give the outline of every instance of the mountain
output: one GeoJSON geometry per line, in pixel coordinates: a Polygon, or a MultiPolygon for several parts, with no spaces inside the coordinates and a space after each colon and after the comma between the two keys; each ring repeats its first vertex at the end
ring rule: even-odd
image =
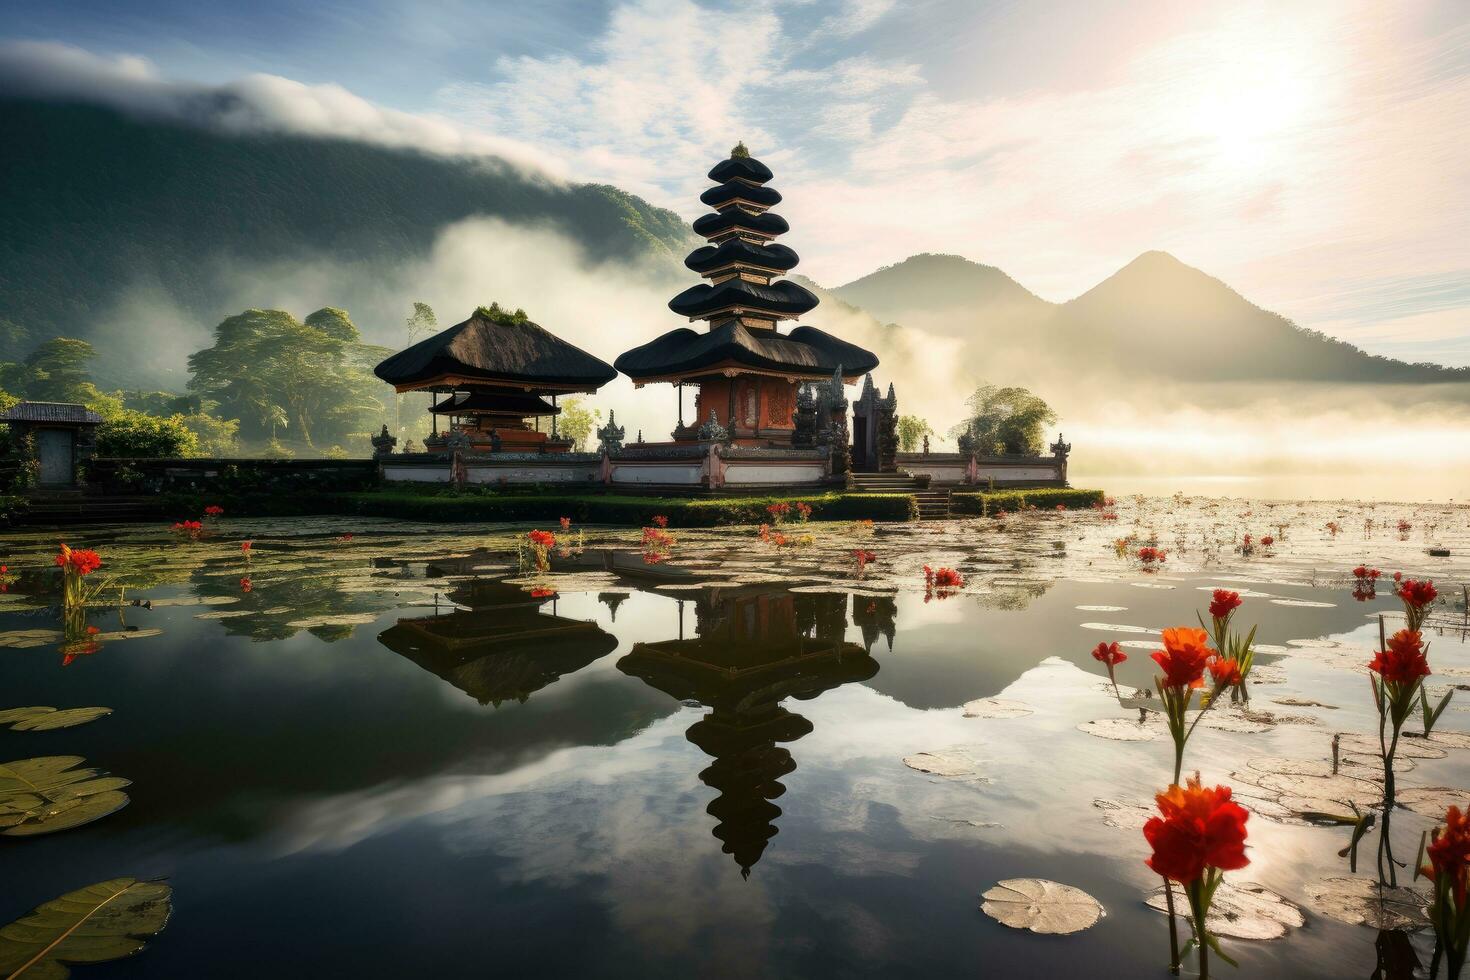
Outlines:
{"type": "MultiPolygon", "coordinates": [[[[339,139],[289,135],[237,134],[127,115],[97,106],[0,97],[0,318],[21,325],[32,342],[59,335],[89,338],[126,287],[145,281],[201,325],[210,326],[239,309],[221,308],[219,270],[327,258],[342,263],[396,262],[424,256],[445,225],[481,214],[560,230],[598,257],[638,259],[653,256],[673,262],[691,247],[690,231],[679,217],[611,186],[555,183],[494,160],[444,157],[339,139]]],[[[0,362],[24,356],[25,350],[0,354],[0,362]]]]}
{"type": "Polygon", "coordinates": [[[886,319],[944,336],[961,337],[985,351],[1018,352],[1079,373],[1120,373],[1125,376],[1151,375],[1198,382],[1255,382],[1278,381],[1390,383],[1468,382],[1470,369],[1407,363],[1368,353],[1254,305],[1223,282],[1161,251],[1145,253],[1104,281],[1069,302],[1053,304],[1030,293],[998,269],[953,256],[919,255],[832,290],[835,295],[886,319]]]}
{"type": "Polygon", "coordinates": [[[885,267],[841,287],[836,292],[846,302],[866,310],[881,320],[899,322],[916,314],[951,314],[973,311],[1013,310],[1021,314],[1037,311],[1051,306],[997,268],[976,263],[956,255],[925,253],[910,257],[895,265],[885,267]]]}

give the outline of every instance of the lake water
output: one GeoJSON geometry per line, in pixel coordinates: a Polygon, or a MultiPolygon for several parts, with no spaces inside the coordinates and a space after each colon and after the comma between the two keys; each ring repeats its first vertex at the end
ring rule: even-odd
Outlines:
{"type": "MultiPolygon", "coordinates": [[[[1094,512],[896,527],[798,526],[812,541],[780,549],[748,530],[680,531],[668,562],[644,563],[632,532],[587,528],[543,576],[517,572],[512,528],[425,526],[363,520],[219,521],[201,542],[180,542],[156,527],[72,531],[67,543],[96,548],[128,604],[96,603],[97,650],[62,653],[52,531],[0,538],[0,560],[21,575],[0,601],[0,707],[108,705],[111,716],[59,732],[0,732],[0,761],[69,753],[131,781],[129,806],[81,829],[0,841],[0,924],[70,889],[117,876],[166,877],[175,890],[172,920],[138,957],[75,970],[78,977],[435,976],[1166,976],[1166,919],[1143,903],[1159,880],[1143,865],[1142,809],[1170,779],[1170,740],[1116,741],[1078,729],[1094,719],[1138,720],[1138,710],[1120,705],[1090,649],[1101,640],[1123,641],[1122,694],[1150,684],[1158,628],[1193,623],[1219,585],[1246,595],[1239,622],[1260,624],[1251,716],[1219,707],[1245,731],[1200,727],[1185,764],[1253,799],[1251,866],[1228,880],[1258,883],[1303,907],[1305,924],[1270,942],[1222,941],[1244,977],[1404,976],[1415,958],[1427,965],[1432,934],[1389,934],[1339,921],[1313,906],[1310,887],[1347,871],[1348,827],[1308,824],[1238,777],[1253,759],[1330,760],[1333,733],[1377,731],[1364,670],[1381,612],[1394,630],[1398,604],[1387,588],[1356,602],[1346,571],[1360,562],[1434,577],[1445,595],[1433,620],[1431,689],[1470,683],[1459,582],[1470,580],[1470,509],[1288,504],[1137,499],[1118,504],[1115,520],[1094,512]],[[1082,933],[1047,937],[1011,929],[982,914],[978,895],[1004,879],[1034,877],[1075,885],[1098,899],[1106,916],[1082,933]],[[921,565],[958,567],[968,581],[957,595],[925,595],[921,565]],[[1114,547],[1126,535],[1157,539],[1169,559],[1151,571],[1114,547]],[[1020,703],[1002,717],[966,717],[965,704],[992,697],[1020,703]],[[903,759],[940,752],[958,775],[919,772],[903,759]],[[1272,549],[1235,550],[1245,532],[1278,538],[1272,549]],[[855,547],[879,556],[860,581],[850,554],[855,547]]],[[[1398,777],[1404,787],[1470,787],[1470,751],[1452,744],[1398,777]]],[[[1401,809],[1392,822],[1397,854],[1408,861],[1431,817],[1401,809]]],[[[1470,691],[1457,694],[1438,729],[1470,729],[1470,691]]],[[[1375,836],[1368,837],[1359,873],[1373,874],[1375,836]]]]}

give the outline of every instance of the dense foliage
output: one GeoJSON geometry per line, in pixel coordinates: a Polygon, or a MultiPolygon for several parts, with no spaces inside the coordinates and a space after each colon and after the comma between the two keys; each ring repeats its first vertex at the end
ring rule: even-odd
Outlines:
{"type": "Polygon", "coordinates": [[[184,315],[205,323],[217,315],[223,296],[238,294],[226,277],[243,265],[319,260],[374,266],[425,257],[445,226],[477,215],[548,226],[585,244],[593,254],[624,258],[683,255],[691,236],[680,218],[613,187],[550,182],[494,160],[458,159],[346,140],[282,134],[233,134],[155,120],[137,119],[100,107],[0,98],[0,128],[9,143],[27,152],[5,154],[0,168],[0,317],[22,324],[35,340],[63,335],[95,340],[118,299],[138,279],[158,286],[184,315]],[[98,163],[99,147],[105,147],[105,167],[98,163]]]}
{"type": "Polygon", "coordinates": [[[303,323],[286,311],[252,309],[223,320],[215,330],[215,345],[189,356],[190,388],[218,404],[221,415],[239,420],[242,437],[256,441],[277,440],[283,429],[310,448],[323,448],[357,439],[383,422],[386,407],[371,393],[376,389],[387,395],[385,387],[371,376],[370,365],[391,352],[360,343],[360,334],[345,311],[326,307],[309,315],[303,323]]]}
{"type": "Polygon", "coordinates": [[[128,409],[118,409],[104,415],[104,421],[97,429],[97,455],[105,457],[158,458],[193,456],[199,454],[199,439],[185,423],[182,415],[159,417],[128,409]]]}
{"type": "Polygon", "coordinates": [[[951,430],[951,436],[959,441],[962,453],[973,449],[978,455],[1037,455],[1044,447],[1043,435],[1045,426],[1057,421],[1057,415],[1042,399],[1023,387],[987,385],[980,386],[967,400],[970,416],[951,430]]]}
{"type": "Polygon", "coordinates": [[[897,418],[897,433],[900,452],[914,452],[920,450],[924,438],[935,434],[931,425],[924,419],[911,415],[904,415],[897,418]]]}

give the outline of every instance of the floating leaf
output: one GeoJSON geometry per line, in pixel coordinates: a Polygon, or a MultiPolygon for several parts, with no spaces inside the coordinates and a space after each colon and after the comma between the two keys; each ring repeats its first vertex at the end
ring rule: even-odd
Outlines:
{"type": "MultiPolygon", "coordinates": [[[[1227,879],[1223,881],[1215,892],[1207,919],[1207,931],[1218,937],[1246,940],[1270,940],[1282,937],[1292,928],[1305,926],[1305,917],[1301,908],[1261,885],[1251,882],[1236,883],[1227,879]]],[[[1167,912],[1167,902],[1161,885],[1151,893],[1145,904],[1158,911],[1167,912]]]]}
{"type": "Polygon", "coordinates": [[[1022,717],[1033,714],[1034,710],[1030,705],[1019,701],[994,697],[978,699],[967,703],[963,707],[963,716],[969,718],[1000,719],[1022,717]]]}
{"type": "Polygon", "coordinates": [[[1134,719],[1122,718],[1107,718],[1082,723],[1077,726],[1078,730],[1102,738],[1125,741],[1148,741],[1158,738],[1164,731],[1163,725],[1151,722],[1141,723],[1134,719]]]}
{"type": "Polygon", "coordinates": [[[1154,814],[1154,809],[1140,802],[1108,799],[1093,799],[1093,806],[1103,812],[1102,820],[1105,825],[1118,829],[1129,830],[1139,830],[1154,814]]]}
{"type": "Polygon", "coordinates": [[[1395,802],[1408,810],[1442,820],[1446,812],[1452,805],[1465,810],[1470,810],[1470,793],[1462,789],[1443,787],[1408,787],[1399,789],[1395,792],[1395,802]]]}
{"type": "Polygon", "coordinates": [[[39,716],[55,712],[57,708],[44,706],[35,706],[10,709],[0,711],[0,724],[7,725],[39,716]]]}
{"type": "Polygon", "coordinates": [[[902,760],[905,765],[918,771],[941,776],[953,777],[974,775],[976,771],[975,763],[965,755],[954,750],[942,750],[935,752],[922,752],[906,757],[902,760]]]}
{"type": "Polygon", "coordinates": [[[63,980],[70,975],[67,965],[109,962],[139,953],[146,947],[146,940],[160,932],[166,925],[171,911],[171,888],[166,884],[123,877],[94,884],[50,900],[20,919],[0,929],[0,974],[32,980],[63,980]]]}
{"type": "Polygon", "coordinates": [[[1470,748],[1470,733],[1450,731],[1435,731],[1424,740],[1433,746],[1462,749],[1470,748]]]}
{"type": "MultiPolygon", "coordinates": [[[[1396,749],[1395,759],[1407,758],[1424,759],[1441,759],[1446,757],[1447,751],[1429,743],[1424,739],[1401,738],[1396,749]]],[[[1339,748],[1342,754],[1358,754],[1379,755],[1382,750],[1377,736],[1360,733],[1347,732],[1339,734],[1339,748]]]]}
{"type": "Polygon", "coordinates": [[[87,707],[58,710],[52,707],[37,707],[31,708],[14,709],[10,712],[0,712],[0,724],[10,720],[12,731],[45,731],[73,727],[96,720],[112,713],[112,709],[107,707],[87,707]],[[23,717],[10,718],[5,717],[16,712],[27,712],[23,717]]]}
{"type": "Polygon", "coordinates": [[[50,833],[81,826],[113,813],[127,805],[130,797],[120,791],[131,782],[119,777],[103,776],[95,769],[74,767],[86,761],[76,755],[35,758],[0,764],[0,835],[23,836],[50,833]]]}
{"type": "Polygon", "coordinates": [[[1306,886],[1305,891],[1311,906],[1322,914],[1345,923],[1392,931],[1417,929],[1428,925],[1426,896],[1410,888],[1382,885],[1371,878],[1355,877],[1334,877],[1306,886]]]}
{"type": "Polygon", "coordinates": [[[63,640],[63,634],[60,630],[40,629],[24,629],[0,632],[0,647],[9,648],[30,648],[43,646],[63,640]]]}
{"type": "MultiPolygon", "coordinates": [[[[1271,698],[1274,703],[1285,706],[1302,707],[1313,707],[1336,710],[1338,706],[1326,704],[1321,702],[1309,699],[1290,696],[1271,698]]],[[[1259,647],[1257,647],[1257,652],[1259,652],[1259,647]]]]}
{"type": "Polygon", "coordinates": [[[984,893],[982,909],[985,914],[1007,926],[1043,934],[1070,934],[1089,928],[1105,914],[1102,906],[1094,898],[1078,888],[1048,880],[1031,878],[1003,880],[984,893]]]}

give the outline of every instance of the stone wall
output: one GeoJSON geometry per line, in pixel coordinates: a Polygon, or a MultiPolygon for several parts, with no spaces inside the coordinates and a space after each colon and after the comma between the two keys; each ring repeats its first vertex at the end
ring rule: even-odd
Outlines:
{"type": "Polygon", "coordinates": [[[928,475],[933,485],[958,485],[970,483],[977,486],[987,486],[993,481],[996,487],[1066,486],[1066,457],[1051,456],[977,457],[972,473],[968,456],[957,453],[897,453],[896,460],[897,469],[918,476],[928,475]]]}
{"type": "Polygon", "coordinates": [[[90,488],[118,493],[206,492],[210,490],[231,491],[355,490],[375,485],[378,480],[377,462],[370,459],[288,459],[231,458],[147,459],[97,457],[93,459],[88,469],[87,480],[90,488]]]}

